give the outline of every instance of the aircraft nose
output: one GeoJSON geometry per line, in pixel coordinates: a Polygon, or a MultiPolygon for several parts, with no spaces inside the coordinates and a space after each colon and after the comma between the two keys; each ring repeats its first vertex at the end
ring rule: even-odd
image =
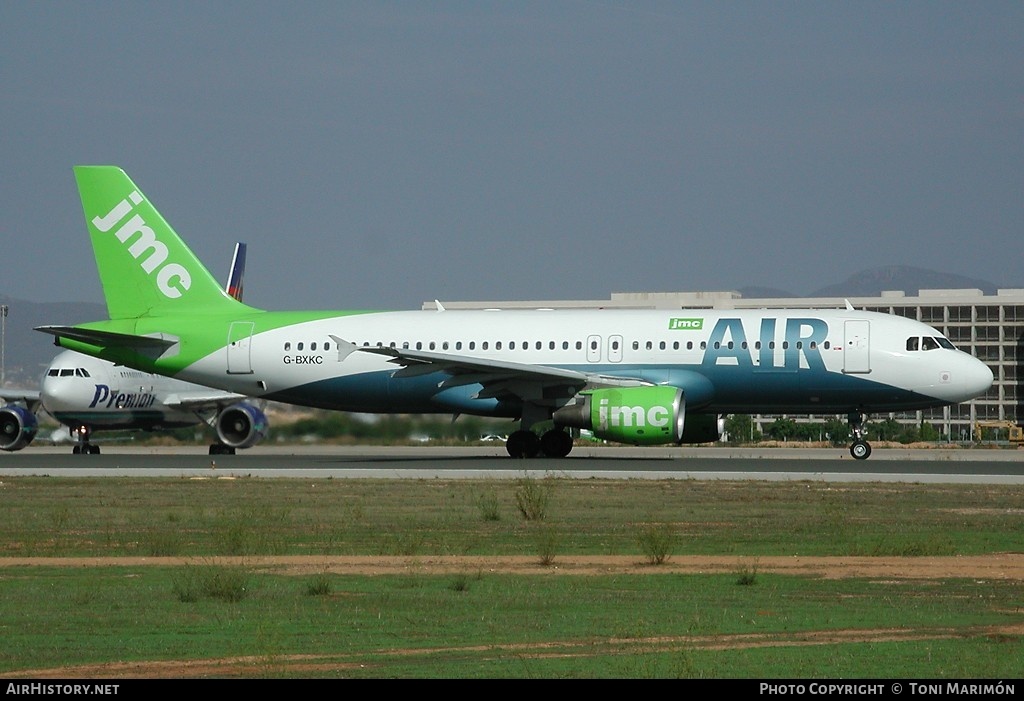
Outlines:
{"type": "Polygon", "coordinates": [[[949,390],[950,390],[948,399],[954,402],[964,402],[979,397],[987,392],[991,386],[994,379],[993,372],[985,363],[978,359],[965,353],[962,362],[953,370],[949,390]]]}
{"type": "Polygon", "coordinates": [[[43,380],[40,391],[40,397],[44,406],[49,410],[64,410],[81,402],[72,378],[63,378],[46,376],[43,380]]]}
{"type": "Polygon", "coordinates": [[[969,394],[969,398],[975,398],[987,392],[991,386],[994,380],[994,375],[992,371],[985,363],[978,359],[971,357],[971,361],[965,371],[963,381],[965,392],[969,394]]]}

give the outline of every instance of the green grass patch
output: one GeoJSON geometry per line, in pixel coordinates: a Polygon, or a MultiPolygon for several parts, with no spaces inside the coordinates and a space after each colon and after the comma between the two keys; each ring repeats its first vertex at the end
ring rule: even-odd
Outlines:
{"type": "Polygon", "coordinates": [[[1024,540],[1024,489],[1001,485],[609,480],[347,480],[4,477],[0,557],[185,555],[198,565],[97,567],[23,566],[0,568],[0,673],[106,663],[236,659],[259,660],[251,668],[204,672],[210,676],[389,678],[1019,678],[1024,675],[1018,631],[1024,616],[1024,585],[1019,581],[960,579],[883,581],[782,576],[757,569],[759,556],[973,555],[1017,551],[1024,540]],[[265,567],[216,565],[216,556],[321,555],[520,555],[549,566],[532,577],[481,570],[435,576],[412,568],[402,576],[353,576],[322,572],[287,575],[265,567]],[[687,554],[732,556],[755,564],[730,573],[681,575],[652,568],[639,575],[566,575],[558,572],[559,556],[625,554],[654,565],[687,554]],[[527,519],[522,506],[543,506],[527,519]]]}

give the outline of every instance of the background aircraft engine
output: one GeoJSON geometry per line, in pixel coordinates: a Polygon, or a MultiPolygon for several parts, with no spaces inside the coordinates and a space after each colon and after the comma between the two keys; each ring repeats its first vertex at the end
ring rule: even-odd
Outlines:
{"type": "Polygon", "coordinates": [[[29,445],[36,435],[38,428],[38,423],[35,415],[23,407],[11,405],[0,408],[0,449],[7,451],[17,451],[29,445]]]}
{"type": "Polygon", "coordinates": [[[657,445],[669,443],[681,443],[684,439],[684,418],[685,410],[682,390],[669,386],[614,388],[586,391],[577,396],[574,403],[562,407],[554,412],[552,417],[556,425],[573,427],[591,431],[595,437],[620,443],[639,445],[657,445]]]}
{"type": "Polygon", "coordinates": [[[269,427],[269,423],[263,412],[252,404],[238,403],[223,410],[217,417],[215,427],[218,438],[222,443],[233,448],[249,448],[258,443],[264,438],[269,427]]]}
{"type": "Polygon", "coordinates": [[[724,417],[717,414],[697,414],[691,413],[686,419],[683,437],[680,442],[689,444],[717,442],[721,437],[724,430],[724,417]]]}

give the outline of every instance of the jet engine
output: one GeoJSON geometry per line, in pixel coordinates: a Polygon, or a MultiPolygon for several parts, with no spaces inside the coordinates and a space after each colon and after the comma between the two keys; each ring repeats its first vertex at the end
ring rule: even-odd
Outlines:
{"type": "Polygon", "coordinates": [[[34,413],[23,407],[11,404],[0,408],[0,450],[11,451],[16,451],[26,447],[33,441],[38,429],[38,422],[34,413]]]}
{"type": "Polygon", "coordinates": [[[269,422],[265,415],[259,408],[247,403],[237,403],[222,410],[217,417],[214,426],[218,438],[223,444],[232,448],[249,448],[260,442],[265,436],[269,427],[269,422]]]}
{"type": "Polygon", "coordinates": [[[586,391],[576,396],[575,401],[556,410],[552,416],[556,426],[567,426],[591,431],[597,438],[625,444],[651,445],[711,442],[719,438],[723,427],[722,422],[717,415],[694,415],[686,420],[683,390],[672,386],[650,386],[646,387],[612,388],[586,391]]]}

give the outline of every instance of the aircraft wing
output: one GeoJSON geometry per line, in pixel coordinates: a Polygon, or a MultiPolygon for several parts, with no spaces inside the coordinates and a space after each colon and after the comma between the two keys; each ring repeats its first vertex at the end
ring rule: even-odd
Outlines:
{"type": "Polygon", "coordinates": [[[190,390],[171,393],[163,398],[163,403],[170,408],[189,411],[198,411],[206,409],[217,409],[239,401],[252,399],[245,395],[208,389],[209,390],[190,390]]]}
{"type": "Polygon", "coordinates": [[[0,402],[5,403],[24,405],[31,412],[35,414],[41,403],[40,392],[36,390],[0,389],[0,402]]]}
{"type": "Polygon", "coordinates": [[[588,373],[561,368],[417,350],[370,346],[357,346],[335,336],[331,338],[349,352],[366,352],[389,357],[391,362],[401,367],[394,372],[394,377],[408,377],[435,372],[446,372],[451,378],[439,384],[439,389],[471,384],[479,384],[484,387],[477,397],[533,399],[540,397],[568,397],[582,390],[609,387],[626,387],[652,385],[648,381],[638,378],[588,373]]]}

